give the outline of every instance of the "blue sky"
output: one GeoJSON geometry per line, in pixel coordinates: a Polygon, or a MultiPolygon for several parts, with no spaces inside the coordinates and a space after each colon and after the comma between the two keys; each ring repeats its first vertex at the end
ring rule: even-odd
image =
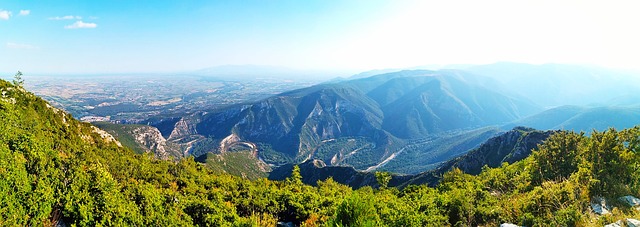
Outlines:
{"type": "Polygon", "coordinates": [[[0,72],[13,72],[17,70],[38,74],[190,71],[218,65],[239,64],[273,65],[302,69],[339,70],[363,70],[408,67],[421,65],[466,63],[479,64],[500,61],[514,61],[530,63],[573,63],[637,69],[640,50],[639,17],[635,10],[639,4],[632,1],[505,1],[499,0],[477,1],[382,1],[376,0],[348,1],[326,0],[284,1],[269,0],[205,1],[118,0],[64,1],[2,0],[0,4],[0,72]]]}

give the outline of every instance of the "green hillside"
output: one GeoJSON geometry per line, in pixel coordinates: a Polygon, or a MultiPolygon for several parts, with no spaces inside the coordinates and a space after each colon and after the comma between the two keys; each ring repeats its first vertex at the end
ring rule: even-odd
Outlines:
{"type": "Polygon", "coordinates": [[[590,136],[569,132],[556,133],[524,160],[494,169],[486,168],[477,176],[467,175],[456,169],[443,175],[442,183],[434,188],[423,186],[410,186],[401,190],[385,187],[388,178],[378,173],[381,189],[366,187],[356,190],[329,180],[318,182],[315,187],[304,184],[295,166],[292,176],[283,181],[257,180],[251,181],[225,174],[218,174],[188,157],[176,162],[155,159],[149,155],[140,155],[118,145],[107,135],[86,123],[82,123],[21,88],[5,81],[0,81],[0,218],[1,226],[52,226],[61,222],[74,226],[275,226],[277,221],[306,226],[494,226],[506,222],[529,226],[601,226],[625,217],[640,217],[639,211],[615,201],[621,195],[640,195],[640,128],[617,131],[592,132],[590,136]],[[613,203],[612,215],[598,216],[591,212],[589,201],[595,196],[603,196],[613,203]]]}
{"type": "Polygon", "coordinates": [[[208,153],[197,158],[196,161],[201,162],[207,167],[217,174],[230,174],[236,176],[240,176],[245,179],[255,180],[260,178],[264,178],[268,176],[267,171],[268,173],[271,169],[267,164],[254,157],[250,151],[239,151],[237,152],[228,152],[220,154],[208,153]]]}
{"type": "Polygon", "coordinates": [[[93,122],[92,124],[99,128],[108,132],[116,138],[122,145],[127,147],[131,149],[138,154],[142,154],[148,151],[144,146],[136,141],[134,137],[130,132],[136,129],[138,125],[113,124],[107,122],[93,122]]]}

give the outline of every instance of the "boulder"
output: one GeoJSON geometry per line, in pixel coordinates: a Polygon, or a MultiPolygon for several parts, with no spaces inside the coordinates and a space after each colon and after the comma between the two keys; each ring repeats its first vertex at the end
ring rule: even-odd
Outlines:
{"type": "Polygon", "coordinates": [[[501,227],[521,227],[519,226],[514,224],[508,223],[504,223],[499,226],[501,227]]]}
{"type": "Polygon", "coordinates": [[[640,199],[630,195],[628,195],[618,198],[618,199],[629,206],[633,207],[640,206],[640,199]]]}
{"type": "Polygon", "coordinates": [[[606,199],[605,199],[602,197],[594,197],[591,202],[591,207],[594,213],[601,215],[609,214],[610,213],[610,209],[607,205],[606,199]]]}
{"type": "Polygon", "coordinates": [[[618,220],[617,222],[605,225],[604,227],[623,227],[623,223],[622,220],[618,220]]]}
{"type": "Polygon", "coordinates": [[[626,218],[626,225],[629,227],[640,227],[640,220],[628,218],[627,220],[626,218]]]}
{"type": "Polygon", "coordinates": [[[295,227],[295,225],[291,222],[277,222],[277,225],[275,226],[280,227],[295,227]]]}

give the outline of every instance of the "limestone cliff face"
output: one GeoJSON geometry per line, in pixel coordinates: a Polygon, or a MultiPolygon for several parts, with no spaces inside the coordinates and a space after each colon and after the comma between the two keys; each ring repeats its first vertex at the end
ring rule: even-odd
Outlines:
{"type": "Polygon", "coordinates": [[[167,159],[170,155],[168,151],[171,148],[168,148],[166,139],[162,136],[160,132],[157,128],[149,126],[142,126],[133,130],[132,133],[137,143],[141,145],[150,152],[154,153],[155,157],[161,159],[167,159]]]}
{"type": "Polygon", "coordinates": [[[195,126],[195,122],[185,118],[181,118],[175,125],[174,128],[168,138],[169,139],[175,139],[186,136],[190,135],[194,135],[198,133],[195,126]]]}
{"type": "MultiPolygon", "coordinates": [[[[118,141],[110,134],[109,133],[94,126],[91,126],[93,132],[98,134],[102,137],[101,138],[108,142],[112,142],[116,143],[119,147],[122,147],[122,144],[118,141]]],[[[66,121],[63,122],[66,124],[66,121]]]]}
{"type": "Polygon", "coordinates": [[[163,159],[168,159],[171,157],[181,158],[183,154],[180,144],[165,139],[158,128],[146,125],[120,124],[115,124],[107,122],[94,122],[94,132],[100,134],[103,139],[109,141],[115,141],[120,146],[125,146],[138,153],[153,153],[156,158],[163,159]]]}

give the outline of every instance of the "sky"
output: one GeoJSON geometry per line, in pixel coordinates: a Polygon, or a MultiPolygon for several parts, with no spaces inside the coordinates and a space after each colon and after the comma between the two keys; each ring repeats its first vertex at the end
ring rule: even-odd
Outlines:
{"type": "Polygon", "coordinates": [[[502,61],[510,61],[537,64],[550,63],[589,64],[616,68],[639,69],[640,51],[640,5],[637,1],[537,0],[430,1],[426,0],[343,0],[219,0],[215,1],[117,0],[71,0],[49,1],[25,0],[1,0],[0,5],[0,72],[13,72],[20,70],[28,74],[161,72],[181,72],[222,65],[269,65],[311,70],[365,70],[451,64],[484,64],[502,61]]]}

